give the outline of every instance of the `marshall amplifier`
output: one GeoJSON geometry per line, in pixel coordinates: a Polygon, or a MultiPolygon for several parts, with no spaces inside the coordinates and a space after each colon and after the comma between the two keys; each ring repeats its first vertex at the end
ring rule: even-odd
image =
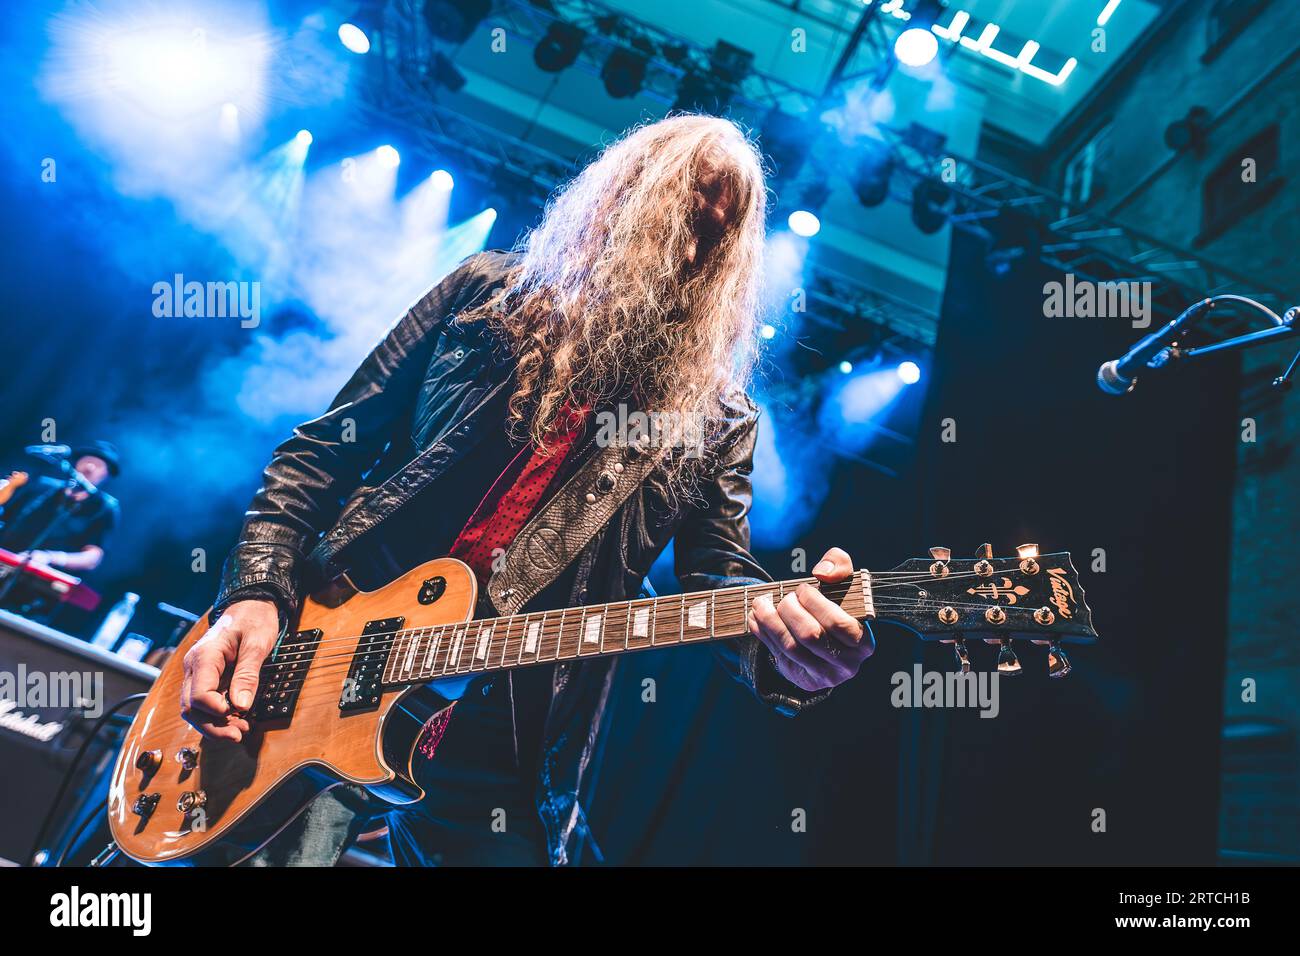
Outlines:
{"type": "MultiPolygon", "coordinates": [[[[124,697],[147,690],[159,673],[155,667],[133,662],[6,611],[0,610],[0,768],[0,863],[28,864],[34,838],[76,753],[98,717],[124,697]]],[[[96,778],[113,758],[121,732],[105,728],[88,749],[47,838],[61,830],[71,813],[95,784],[96,778]]]]}

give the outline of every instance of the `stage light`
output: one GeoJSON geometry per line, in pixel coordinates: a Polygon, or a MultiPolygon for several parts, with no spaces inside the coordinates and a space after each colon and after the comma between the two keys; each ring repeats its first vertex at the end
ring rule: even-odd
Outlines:
{"type": "Polygon", "coordinates": [[[921,373],[920,368],[916,363],[909,360],[900,363],[897,367],[896,371],[899,378],[905,385],[910,385],[915,384],[920,381],[921,373]]]}
{"type": "Polygon", "coordinates": [[[389,144],[386,144],[379,147],[376,151],[377,158],[382,165],[387,168],[396,168],[400,163],[400,155],[397,149],[389,144]]]}
{"type": "Polygon", "coordinates": [[[853,364],[846,360],[840,362],[838,368],[841,373],[847,375],[853,371],[853,364]]]}
{"type": "Polygon", "coordinates": [[[224,139],[228,142],[238,141],[240,130],[238,107],[234,103],[228,102],[221,107],[219,121],[219,129],[224,139]]]}
{"type": "Polygon", "coordinates": [[[938,42],[933,32],[927,27],[917,26],[904,30],[895,40],[894,53],[900,63],[913,68],[924,67],[933,61],[938,52],[938,42]]]}
{"type": "Polygon", "coordinates": [[[295,141],[302,146],[310,146],[313,141],[313,137],[310,131],[302,128],[295,136],[295,141]]]}
{"type": "Polygon", "coordinates": [[[923,234],[930,235],[937,232],[947,224],[949,214],[956,204],[951,191],[941,182],[929,179],[918,182],[913,191],[911,217],[914,224],[923,234]]]}
{"type": "Polygon", "coordinates": [[[820,130],[802,116],[798,117],[785,113],[778,108],[773,108],[766,117],[759,137],[763,152],[772,170],[771,179],[776,182],[790,182],[796,178],[820,130]]]}
{"type": "Polygon", "coordinates": [[[433,172],[430,177],[432,185],[438,190],[448,192],[454,188],[454,180],[451,174],[447,170],[440,169],[433,172]]]}
{"type": "Polygon", "coordinates": [[[539,68],[546,72],[557,73],[572,65],[580,54],[585,35],[581,29],[570,24],[556,21],[549,26],[546,33],[538,42],[534,50],[534,61],[539,68]]]}
{"type": "Polygon", "coordinates": [[[491,0],[426,0],[423,10],[424,18],[435,38],[454,44],[460,44],[468,40],[481,21],[491,13],[491,0]]]}
{"type": "Polygon", "coordinates": [[[620,47],[615,49],[608,58],[602,68],[601,75],[607,93],[612,97],[618,99],[627,98],[636,94],[641,88],[647,69],[648,58],[640,52],[620,47]]]}
{"type": "Polygon", "coordinates": [[[337,32],[340,41],[346,49],[355,54],[362,55],[368,53],[371,47],[370,41],[366,33],[358,26],[350,22],[346,22],[340,25],[337,32]]]}
{"type": "Polygon", "coordinates": [[[864,144],[862,156],[856,166],[851,180],[851,184],[860,203],[867,208],[878,206],[888,198],[894,163],[893,157],[887,145],[881,142],[868,139],[864,144]]]}
{"type": "Polygon", "coordinates": [[[814,212],[804,209],[798,209],[790,213],[787,220],[788,226],[793,233],[801,237],[810,238],[814,236],[820,231],[821,225],[819,218],[814,212]]]}
{"type": "Polygon", "coordinates": [[[760,329],[760,336],[765,340],[771,340],[776,336],[776,328],[770,324],[763,324],[760,329]]]}

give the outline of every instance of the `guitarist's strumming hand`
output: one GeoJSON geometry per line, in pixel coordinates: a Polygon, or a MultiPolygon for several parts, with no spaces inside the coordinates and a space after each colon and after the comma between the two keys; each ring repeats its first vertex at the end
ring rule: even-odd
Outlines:
{"type": "MultiPolygon", "coordinates": [[[[804,583],[775,606],[770,595],[761,595],[754,600],[749,619],[749,632],[760,640],[772,654],[777,670],[784,678],[803,690],[815,692],[835,687],[855,675],[864,660],[874,652],[874,640],[870,631],[810,584],[804,583]]],[[[851,559],[843,549],[831,548],[813,570],[813,576],[823,583],[834,583],[848,579],[854,573],[851,559]]]]}
{"type": "Polygon", "coordinates": [[[217,622],[185,655],[181,702],[182,717],[207,737],[239,742],[251,725],[242,715],[251,707],[257,690],[260,668],[273,649],[279,633],[279,616],[275,603],[265,600],[237,601],[227,607],[217,622]]]}

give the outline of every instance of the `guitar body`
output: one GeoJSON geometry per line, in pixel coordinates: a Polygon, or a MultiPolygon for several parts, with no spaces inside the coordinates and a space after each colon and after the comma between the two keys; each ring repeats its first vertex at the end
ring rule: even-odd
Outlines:
{"type": "Polygon", "coordinates": [[[344,577],[306,600],[287,633],[315,632],[316,648],[300,679],[293,680],[297,696],[288,715],[255,720],[240,744],[204,738],[180,716],[184,653],[208,631],[206,615],[191,629],[162,670],[132,724],[113,772],[107,808],[113,837],[123,852],[134,860],[151,865],[231,865],[255,853],[324,790],[343,782],[361,785],[393,804],[418,801],[424,794],[413,780],[411,761],[425,723],[437,712],[419,708],[406,688],[380,694],[376,705],[345,711],[340,706],[340,690],[367,623],[400,617],[408,629],[470,621],[476,602],[476,583],[471,570],[457,559],[443,558],[425,563],[376,591],[359,591],[344,577]],[[177,803],[200,792],[202,804],[185,812],[177,803]],[[176,756],[188,747],[197,759],[188,770],[176,756]],[[142,796],[155,804],[149,814],[136,813],[142,796]],[[155,755],[153,770],[140,767],[141,755],[155,755]]]}
{"type": "Polygon", "coordinates": [[[307,599],[261,670],[257,698],[249,714],[251,729],[240,743],[205,739],[180,717],[183,657],[207,631],[206,615],[184,638],[134,718],[112,776],[108,809],[114,841],[131,859],[154,865],[232,864],[247,858],[274,837],[324,789],[344,783],[358,784],[393,804],[412,803],[424,796],[414,779],[412,759],[443,728],[448,705],[412,691],[431,682],[450,701],[478,676],[520,667],[734,638],[746,633],[753,601],[763,594],[775,602],[812,586],[853,619],[895,622],[924,639],[951,642],[962,674],[970,673],[972,655],[964,639],[978,635],[998,645],[997,674],[1013,678],[1023,668],[1012,646],[1017,640],[1046,645],[1049,676],[1064,677],[1072,669],[1061,642],[1092,643],[1098,637],[1069,553],[1040,554],[1036,544],[1024,544],[1014,557],[995,558],[986,544],[977,558],[953,559],[948,548],[932,548],[930,558],[912,558],[888,572],[855,571],[832,583],[809,578],[474,619],[477,585],[471,569],[452,557],[429,561],[374,592],[359,591],[344,577],[307,599]]]}

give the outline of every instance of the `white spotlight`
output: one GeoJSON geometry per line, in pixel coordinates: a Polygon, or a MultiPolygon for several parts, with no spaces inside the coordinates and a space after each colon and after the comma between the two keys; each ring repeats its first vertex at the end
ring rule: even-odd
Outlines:
{"type": "Polygon", "coordinates": [[[344,22],[338,29],[338,36],[343,45],[351,52],[360,55],[368,53],[371,46],[368,36],[361,28],[349,22],[344,22]]]}
{"type": "Polygon", "coordinates": [[[853,366],[851,362],[844,360],[839,363],[839,371],[843,374],[850,374],[853,370],[853,366]]]}
{"type": "Polygon", "coordinates": [[[376,152],[377,157],[382,165],[388,168],[396,168],[400,163],[400,155],[396,148],[388,144],[379,147],[376,152]]]}
{"type": "Polygon", "coordinates": [[[819,232],[821,223],[818,218],[813,212],[800,209],[790,213],[788,219],[788,225],[791,231],[797,235],[806,238],[814,236],[819,232]]]}
{"type": "Polygon", "coordinates": [[[296,142],[302,146],[309,146],[313,141],[313,137],[310,131],[302,128],[296,135],[295,138],[296,142]]]}
{"type": "Polygon", "coordinates": [[[917,68],[927,65],[934,59],[938,52],[938,42],[932,31],[928,28],[914,27],[903,31],[896,40],[894,50],[897,59],[906,66],[917,68]]]}
{"type": "Polygon", "coordinates": [[[904,384],[909,385],[917,383],[920,379],[921,373],[919,366],[915,363],[911,361],[904,361],[897,366],[897,374],[899,378],[904,384]]]}
{"type": "Polygon", "coordinates": [[[765,324],[761,326],[760,333],[761,337],[765,340],[770,340],[774,338],[776,334],[776,328],[770,324],[765,324]]]}
{"type": "Polygon", "coordinates": [[[431,183],[435,189],[448,192],[452,190],[454,186],[454,180],[451,174],[447,170],[440,169],[433,172],[430,177],[431,183]]]}

